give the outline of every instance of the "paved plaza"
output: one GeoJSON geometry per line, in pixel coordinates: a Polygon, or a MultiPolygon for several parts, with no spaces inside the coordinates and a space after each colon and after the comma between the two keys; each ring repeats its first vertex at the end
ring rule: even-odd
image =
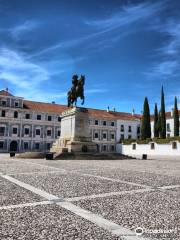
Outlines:
{"type": "Polygon", "coordinates": [[[75,160],[64,160],[26,159],[9,158],[7,154],[0,154],[0,240],[6,240],[25,239],[32,240],[36,239],[51,240],[69,240],[77,239],[79,240],[94,239],[145,240],[155,239],[166,240],[180,240],[180,161],[176,160],[75,160]]]}

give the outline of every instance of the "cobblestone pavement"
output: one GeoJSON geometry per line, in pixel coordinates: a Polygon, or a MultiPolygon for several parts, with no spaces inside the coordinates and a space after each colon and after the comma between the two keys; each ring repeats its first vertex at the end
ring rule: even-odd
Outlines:
{"type": "Polygon", "coordinates": [[[180,161],[176,160],[107,160],[103,161],[99,160],[68,160],[56,161],[40,159],[14,159],[2,154],[0,157],[0,240],[18,240],[23,239],[34,240],[38,239],[49,240],[74,240],[94,239],[141,240],[180,240],[180,161]]]}

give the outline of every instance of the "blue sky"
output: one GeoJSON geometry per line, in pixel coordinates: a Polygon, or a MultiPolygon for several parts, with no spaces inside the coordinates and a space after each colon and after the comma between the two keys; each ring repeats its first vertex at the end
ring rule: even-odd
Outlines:
{"type": "Polygon", "coordinates": [[[173,106],[174,96],[180,97],[180,2],[167,0],[156,1],[116,0],[111,1],[107,0],[67,0],[33,0],[29,1],[19,0],[0,0],[0,88],[8,87],[13,94],[34,100],[66,104],[66,93],[70,87],[72,74],[86,74],[85,93],[86,97],[85,106],[106,109],[108,105],[111,109],[115,107],[119,111],[130,111],[134,108],[136,112],[141,112],[145,95],[148,97],[152,113],[155,102],[159,103],[161,85],[164,84],[167,110],[173,106]]]}

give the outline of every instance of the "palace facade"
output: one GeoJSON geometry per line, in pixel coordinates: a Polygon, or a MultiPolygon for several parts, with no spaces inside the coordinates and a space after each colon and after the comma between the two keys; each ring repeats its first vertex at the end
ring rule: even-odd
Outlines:
{"type": "MultiPolygon", "coordinates": [[[[0,91],[0,152],[6,152],[15,151],[19,152],[38,151],[46,152],[49,151],[52,145],[61,134],[61,113],[69,108],[67,106],[53,103],[45,103],[26,100],[21,97],[13,96],[7,89],[0,91]]],[[[88,109],[90,130],[92,141],[98,144],[98,148],[100,152],[116,152],[116,145],[123,139],[131,138],[135,139],[140,137],[140,115],[135,114],[134,112],[130,113],[126,113],[107,110],[88,109]]]]}

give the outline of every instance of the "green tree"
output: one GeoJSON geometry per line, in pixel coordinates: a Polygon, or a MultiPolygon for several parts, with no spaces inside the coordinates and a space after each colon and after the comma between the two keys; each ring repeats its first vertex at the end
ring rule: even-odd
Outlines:
{"type": "Polygon", "coordinates": [[[149,105],[147,97],[145,97],[143,109],[143,113],[141,125],[141,139],[144,140],[148,138],[151,138],[151,129],[150,118],[150,114],[149,105]]]}
{"type": "Polygon", "coordinates": [[[161,111],[159,111],[158,118],[157,126],[158,130],[158,137],[160,137],[161,127],[161,111]]]}
{"type": "Polygon", "coordinates": [[[158,110],[157,103],[155,103],[154,114],[154,137],[159,137],[159,133],[158,120],[158,110]]]}
{"type": "Polygon", "coordinates": [[[160,115],[161,119],[161,126],[160,137],[164,139],[166,138],[166,118],[165,107],[164,92],[163,87],[162,85],[161,96],[161,117],[160,115]]]}
{"type": "Polygon", "coordinates": [[[179,115],[177,101],[177,97],[175,97],[174,106],[174,136],[179,136],[179,115]]]}

